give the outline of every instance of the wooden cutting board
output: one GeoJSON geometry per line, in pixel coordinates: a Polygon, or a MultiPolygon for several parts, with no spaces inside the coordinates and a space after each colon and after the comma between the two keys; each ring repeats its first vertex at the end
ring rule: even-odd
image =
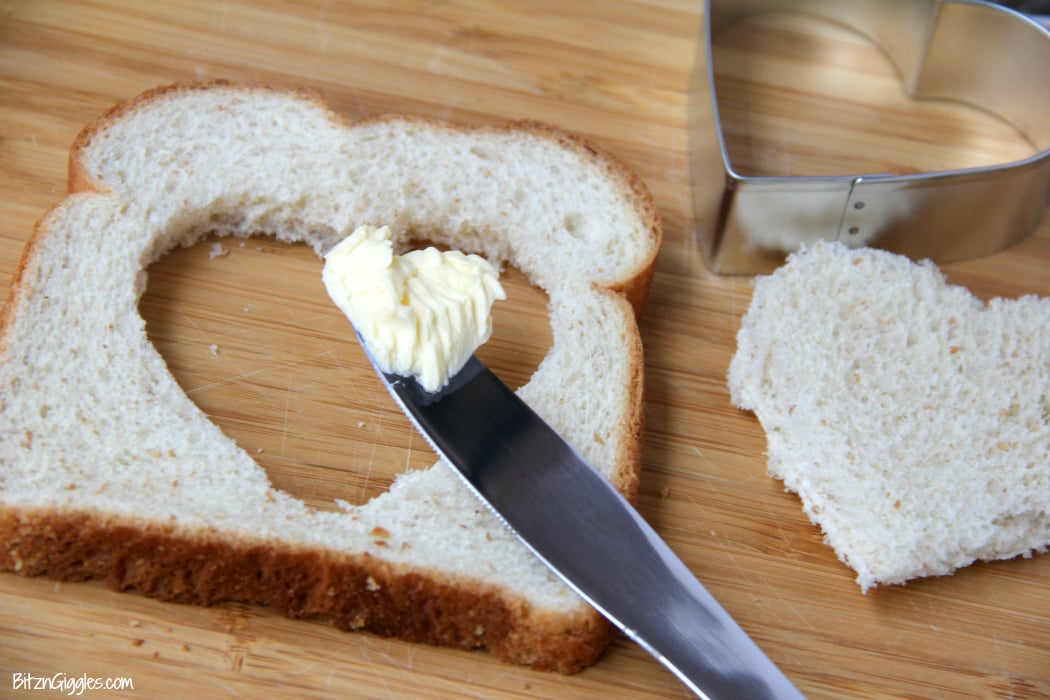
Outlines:
{"type": "MultiPolygon", "coordinates": [[[[862,593],[790,495],[764,472],[764,436],[754,417],[731,407],[724,380],[738,325],[751,297],[749,279],[716,277],[704,270],[693,241],[685,124],[690,78],[702,20],[700,0],[624,0],[620,2],[295,2],[291,0],[129,3],[106,0],[5,0],[0,11],[0,283],[9,284],[35,220],[64,193],[67,147],[81,127],[115,102],[171,81],[219,77],[320,87],[336,109],[354,117],[401,111],[475,124],[536,117],[582,133],[617,154],[648,182],[664,219],[666,235],[642,328],[647,352],[646,440],[639,509],[764,649],[811,698],[1050,698],[1050,555],[971,567],[951,577],[862,593]]],[[[135,689],[102,697],[531,698],[682,698],[690,696],[663,668],[627,640],[617,639],[599,665],[568,678],[506,665],[483,653],[451,651],[336,631],[322,621],[288,621],[267,609],[232,603],[200,609],[111,592],[98,583],[64,583],[0,574],[0,694],[17,696],[14,675],[131,678],[135,689]]],[[[320,263],[311,251],[259,238],[213,255],[212,240],[173,253],[153,267],[142,307],[151,336],[192,398],[265,467],[275,484],[321,508],[337,498],[358,502],[383,490],[397,471],[431,464],[433,456],[386,399],[319,283],[320,263]]],[[[753,22],[718,40],[729,61],[718,81],[734,160],[742,170],[770,174],[822,174],[894,169],[906,172],[999,162],[1031,154],[1031,146],[995,118],[956,105],[911,103],[878,51],[841,29],[790,16],[753,22]]],[[[511,294],[485,356],[512,385],[525,381],[550,344],[542,293],[512,270],[507,279],[511,294]]],[[[1001,255],[945,267],[950,279],[982,296],[1050,295],[1050,220],[1048,216],[1032,237],[1001,255]]]]}

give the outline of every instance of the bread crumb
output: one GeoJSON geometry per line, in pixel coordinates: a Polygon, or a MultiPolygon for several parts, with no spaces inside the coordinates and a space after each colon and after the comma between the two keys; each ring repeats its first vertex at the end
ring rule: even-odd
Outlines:
{"type": "Polygon", "coordinates": [[[483,626],[479,625],[475,628],[474,632],[475,636],[479,637],[484,635],[486,630],[483,626]]]}
{"type": "Polygon", "coordinates": [[[341,510],[345,511],[349,511],[353,510],[354,506],[347,501],[336,497],[333,501],[336,506],[341,510]]]}
{"type": "Polygon", "coordinates": [[[356,424],[358,428],[362,428],[366,427],[366,423],[364,421],[360,421],[356,424]]]}
{"type": "Polygon", "coordinates": [[[139,638],[135,638],[137,639],[132,639],[131,642],[132,646],[139,647],[143,645],[145,641],[146,640],[139,638]]]}
{"type": "Polygon", "coordinates": [[[218,345],[216,344],[212,344],[208,347],[210,351],[213,356],[218,356],[220,353],[220,349],[218,345]]]}
{"type": "Polygon", "coordinates": [[[212,245],[209,255],[209,259],[213,259],[217,257],[221,257],[229,255],[230,250],[220,243],[217,242],[212,245]]]}
{"type": "Polygon", "coordinates": [[[191,649],[189,645],[185,643],[184,642],[181,646],[181,651],[185,652],[189,652],[191,649]]]}
{"type": "Polygon", "coordinates": [[[660,498],[665,499],[669,497],[671,493],[671,489],[666,486],[659,488],[659,494],[660,498]]]}
{"type": "Polygon", "coordinates": [[[131,627],[137,627],[141,626],[141,622],[137,620],[129,620],[128,622],[128,626],[131,627]]]}
{"type": "Polygon", "coordinates": [[[381,590],[382,586],[371,576],[368,576],[366,582],[366,586],[369,591],[375,592],[381,590]]]}
{"type": "Polygon", "coordinates": [[[264,448],[262,447],[257,447],[256,450],[255,450],[257,454],[260,454],[264,452],[264,448]]]}

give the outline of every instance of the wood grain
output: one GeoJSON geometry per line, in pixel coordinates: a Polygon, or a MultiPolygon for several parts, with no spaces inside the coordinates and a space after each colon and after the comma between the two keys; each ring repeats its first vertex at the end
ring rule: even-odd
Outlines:
{"type": "MultiPolygon", "coordinates": [[[[309,85],[322,89],[336,109],[355,117],[391,112],[422,114],[473,124],[534,117],[577,131],[615,152],[648,182],[665,220],[666,235],[642,328],[647,351],[647,425],[640,510],[757,641],[811,698],[1050,698],[1050,556],[978,565],[947,577],[862,594],[791,495],[764,473],[764,436],[753,416],[731,408],[724,380],[737,328],[751,296],[749,279],[714,277],[702,268],[691,232],[690,175],[686,170],[688,87],[702,19],[699,1],[669,0],[516,3],[469,0],[447,2],[179,1],[129,4],[103,0],[4,0],[0,10],[0,283],[10,283],[35,220],[64,194],[67,148],[79,129],[109,106],[158,84],[213,77],[309,85]]],[[[131,676],[136,686],[122,697],[685,698],[686,690],[638,647],[618,638],[598,666],[569,678],[507,666],[484,654],[449,651],[336,631],[322,622],[284,620],[267,609],[228,603],[208,608],[162,604],[135,594],[116,594],[97,583],[67,584],[0,574],[0,695],[13,693],[12,673],[131,676]]],[[[310,251],[260,238],[212,258],[212,241],[172,253],[153,267],[142,307],[152,337],[193,399],[262,463],[275,483],[321,508],[339,497],[356,503],[380,491],[399,470],[430,464],[433,456],[386,400],[317,280],[321,264],[310,251]]],[[[738,27],[718,40],[727,61],[718,83],[735,164],[765,174],[834,174],[879,168],[906,172],[1007,160],[1031,153],[1031,146],[995,118],[957,105],[909,102],[879,52],[842,29],[795,17],[776,17],[738,27]]],[[[1031,238],[1003,254],[946,267],[949,278],[982,296],[1050,295],[1050,216],[1031,238]]],[[[511,271],[511,294],[485,358],[513,383],[524,381],[550,343],[543,294],[511,271]]]]}

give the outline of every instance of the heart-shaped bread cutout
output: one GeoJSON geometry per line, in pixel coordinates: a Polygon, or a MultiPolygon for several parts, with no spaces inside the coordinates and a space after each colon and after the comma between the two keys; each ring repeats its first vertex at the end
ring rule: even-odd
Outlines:
{"type": "Polygon", "coordinates": [[[738,347],[728,373],[734,404],[755,412],[767,435],[769,472],[802,498],[804,509],[843,561],[855,570],[862,590],[925,576],[948,574],[975,561],[1003,559],[1045,551],[1050,542],[1050,298],[994,299],[986,305],[964,288],[947,284],[937,267],[876,249],[852,250],[841,244],[818,243],[791,256],[784,267],[757,281],[752,302],[738,335],[738,347]]]}
{"type": "Polygon", "coordinates": [[[642,356],[631,303],[644,299],[660,238],[659,221],[646,187],[620,163],[577,138],[535,123],[465,130],[400,116],[347,124],[312,93],[210,83],[155,90],[113,110],[83,132],[70,151],[70,196],[42,218],[30,242],[4,318],[0,368],[0,568],[64,578],[106,577],[111,584],[168,599],[206,603],[230,598],[267,603],[294,616],[329,616],[336,625],[433,643],[488,648],[506,659],[569,672],[594,661],[611,632],[602,618],[544,568],[443,466],[402,475],[388,492],[346,512],[321,512],[274,488],[258,464],[215,426],[181,390],[146,335],[137,307],[147,267],[167,250],[207,233],[240,236],[267,233],[282,241],[307,241],[319,255],[362,223],[391,226],[396,242],[422,238],[512,264],[549,295],[553,346],[520,395],[622,491],[633,497],[639,468],[642,356]]]}

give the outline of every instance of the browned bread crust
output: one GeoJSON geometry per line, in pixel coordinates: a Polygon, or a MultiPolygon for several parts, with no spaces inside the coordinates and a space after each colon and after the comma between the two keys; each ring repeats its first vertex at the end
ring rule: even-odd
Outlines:
{"type": "Polygon", "coordinates": [[[65,581],[102,580],[115,591],[135,591],[163,601],[204,605],[232,601],[267,605],[292,618],[326,619],[343,631],[363,631],[407,641],[464,649],[486,649],[506,661],[564,673],[576,673],[597,660],[612,635],[612,627],[597,613],[569,619],[534,614],[523,602],[510,599],[504,591],[465,586],[415,572],[400,573],[364,554],[359,557],[318,549],[299,549],[264,541],[230,541],[203,533],[194,536],[174,527],[167,529],[84,512],[25,511],[0,507],[0,542],[4,544],[0,568],[27,576],[42,576],[65,581]]]}

